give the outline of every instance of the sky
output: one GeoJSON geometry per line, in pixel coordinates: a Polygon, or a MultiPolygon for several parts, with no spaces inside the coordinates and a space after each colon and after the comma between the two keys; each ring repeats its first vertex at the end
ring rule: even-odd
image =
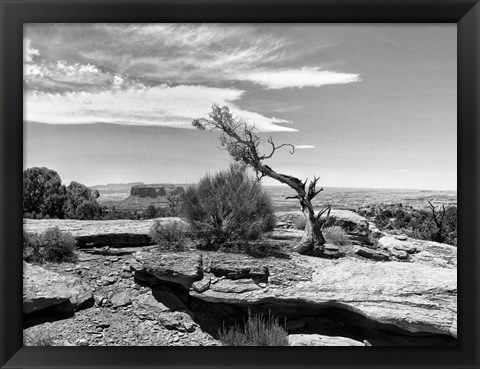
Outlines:
{"type": "MultiPolygon", "coordinates": [[[[153,183],[196,183],[203,175],[227,168],[232,159],[220,149],[216,133],[196,130],[190,125],[194,118],[207,117],[213,103],[230,108],[236,117],[254,125],[261,139],[272,138],[276,144],[289,143],[296,147],[293,156],[288,149],[280,150],[266,163],[276,171],[302,178],[321,177],[319,184],[325,187],[346,187],[457,190],[457,161],[456,24],[25,24],[24,30],[24,168],[43,166],[56,170],[66,185],[73,180],[89,185],[136,182],[153,183]]],[[[277,185],[274,180],[266,179],[264,185],[277,185]]]]}

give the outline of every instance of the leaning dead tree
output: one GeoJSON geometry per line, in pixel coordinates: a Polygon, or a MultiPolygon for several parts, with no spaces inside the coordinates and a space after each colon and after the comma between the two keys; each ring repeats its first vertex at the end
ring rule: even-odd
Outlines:
{"type": "Polygon", "coordinates": [[[444,243],[445,241],[445,236],[444,221],[446,213],[445,205],[443,203],[442,206],[442,210],[437,213],[435,206],[429,201],[428,202],[429,206],[431,210],[432,216],[433,221],[436,227],[436,232],[434,233],[434,237],[436,242],[444,243]]]}
{"type": "Polygon", "coordinates": [[[289,198],[295,198],[299,201],[306,223],[305,229],[300,244],[295,247],[295,251],[308,255],[319,252],[323,252],[325,241],[322,232],[322,225],[325,221],[320,218],[326,213],[327,219],[330,212],[330,205],[325,206],[316,214],[311,202],[324,188],[316,189],[319,178],[315,177],[307,184],[308,180],[302,181],[296,177],[276,172],[263,162],[270,159],[279,148],[287,147],[291,149],[290,153],[294,154],[294,146],[289,144],[276,145],[271,137],[265,141],[253,133],[256,127],[248,126],[246,122],[236,118],[232,115],[228,107],[220,107],[214,104],[208,118],[201,118],[193,120],[192,125],[201,130],[219,131],[221,148],[227,151],[235,161],[242,162],[254,169],[258,180],[264,177],[269,177],[287,185],[295,191],[297,195],[289,198]],[[269,145],[270,149],[268,154],[262,154],[260,148],[265,143],[269,145]]]}

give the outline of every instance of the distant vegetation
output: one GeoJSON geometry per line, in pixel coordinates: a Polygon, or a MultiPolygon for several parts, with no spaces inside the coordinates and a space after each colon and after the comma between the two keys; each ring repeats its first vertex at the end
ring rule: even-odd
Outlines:
{"type": "Polygon", "coordinates": [[[60,177],[56,171],[45,167],[35,167],[24,170],[23,175],[23,214],[24,218],[43,219],[51,219],[107,220],[122,219],[129,219],[134,220],[178,216],[180,211],[182,196],[171,196],[167,198],[168,203],[166,207],[157,207],[150,205],[143,211],[118,210],[114,207],[100,206],[97,200],[99,196],[98,190],[93,190],[80,183],[73,181],[67,186],[63,185],[60,177]]]}
{"type": "Polygon", "coordinates": [[[429,209],[418,209],[400,204],[380,205],[373,205],[359,209],[358,213],[369,218],[375,222],[379,229],[388,231],[397,230],[401,231],[414,238],[450,244],[456,246],[457,244],[457,207],[453,206],[444,206],[436,207],[429,203],[429,209]]]}
{"type": "Polygon", "coordinates": [[[54,218],[63,219],[97,219],[101,217],[101,209],[96,200],[99,196],[98,191],[89,189],[89,188],[77,182],[71,182],[69,186],[62,185],[60,177],[56,171],[43,167],[35,167],[24,170],[23,174],[23,215],[25,218],[44,219],[54,218]]]}
{"type": "Polygon", "coordinates": [[[229,169],[221,171],[214,175],[207,175],[200,180],[198,184],[187,189],[182,206],[182,214],[189,224],[193,237],[201,242],[200,247],[211,248],[216,248],[223,244],[233,241],[247,242],[260,239],[264,232],[273,230],[276,222],[274,211],[270,198],[262,188],[259,182],[249,177],[244,166],[232,165],[229,169]]]}
{"type": "Polygon", "coordinates": [[[53,227],[40,234],[23,232],[23,259],[28,262],[41,264],[45,262],[74,262],[77,260],[77,256],[75,252],[76,246],[75,238],[69,233],[60,231],[58,227],[53,227]]]}
{"type": "Polygon", "coordinates": [[[245,322],[243,327],[236,325],[232,327],[220,329],[219,332],[219,338],[223,345],[228,346],[288,346],[288,333],[285,327],[280,324],[277,318],[270,316],[266,319],[261,315],[251,315],[249,311],[248,320],[245,322]]]}

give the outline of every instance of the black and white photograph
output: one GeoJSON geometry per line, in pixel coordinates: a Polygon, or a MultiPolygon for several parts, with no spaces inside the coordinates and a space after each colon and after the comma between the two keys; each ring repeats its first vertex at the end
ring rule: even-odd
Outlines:
{"type": "Polygon", "coordinates": [[[447,23],[23,23],[23,345],[32,346],[457,346],[457,169],[457,24],[447,23]]]}

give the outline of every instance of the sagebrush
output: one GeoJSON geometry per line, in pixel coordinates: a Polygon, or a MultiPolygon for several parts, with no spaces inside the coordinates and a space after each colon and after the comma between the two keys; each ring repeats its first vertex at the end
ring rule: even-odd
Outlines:
{"type": "Polygon", "coordinates": [[[78,259],[75,251],[76,247],[76,240],[70,233],[61,231],[58,227],[52,227],[41,233],[28,233],[24,231],[23,236],[23,257],[25,261],[34,263],[55,262],[74,262],[78,259]]]}
{"type": "Polygon", "coordinates": [[[169,250],[173,250],[180,251],[185,249],[186,243],[188,239],[189,234],[187,225],[181,221],[163,222],[159,221],[155,221],[152,226],[150,230],[150,236],[153,242],[158,245],[165,249],[169,250]]]}
{"type": "Polygon", "coordinates": [[[218,331],[220,341],[226,346],[288,346],[288,333],[285,326],[280,324],[278,319],[270,315],[266,318],[262,315],[253,315],[249,312],[247,321],[245,321],[243,327],[237,325],[227,328],[224,327],[218,331]]]}
{"type": "Polygon", "coordinates": [[[327,241],[328,242],[338,246],[344,246],[350,244],[350,240],[348,236],[342,227],[338,226],[329,226],[331,227],[327,227],[323,228],[323,232],[324,236],[327,241]]]}
{"type": "Polygon", "coordinates": [[[187,189],[182,206],[183,215],[190,225],[193,235],[202,242],[202,246],[217,247],[230,241],[253,241],[261,238],[264,232],[273,230],[276,221],[272,203],[270,198],[258,182],[249,176],[244,167],[237,165],[232,165],[229,169],[221,171],[214,175],[207,175],[200,180],[198,184],[187,189]]]}

